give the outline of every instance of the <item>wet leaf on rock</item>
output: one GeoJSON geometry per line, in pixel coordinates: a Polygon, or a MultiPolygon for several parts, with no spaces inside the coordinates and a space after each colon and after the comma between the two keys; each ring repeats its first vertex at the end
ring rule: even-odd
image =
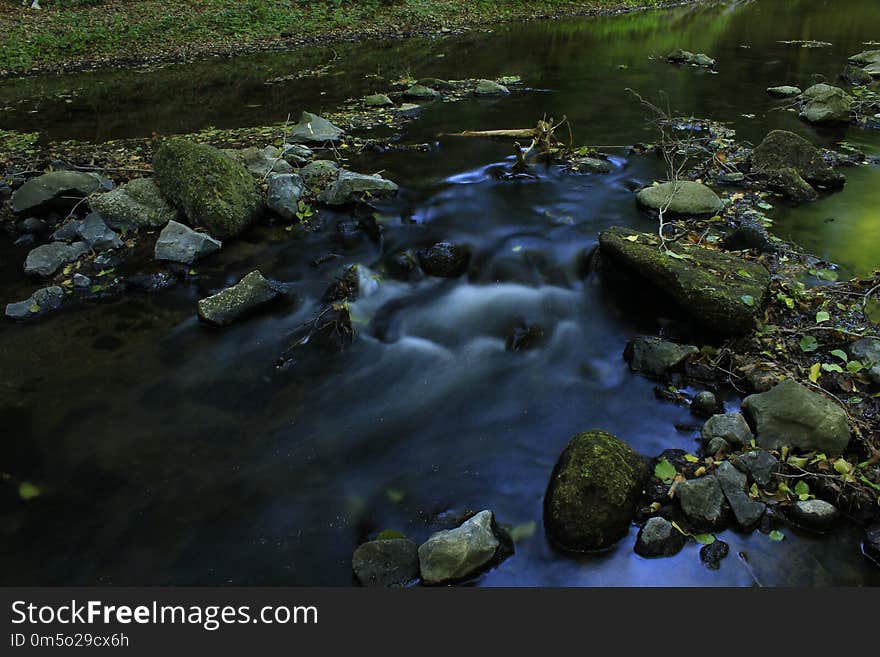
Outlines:
{"type": "Polygon", "coordinates": [[[784,540],[785,536],[781,531],[777,530],[772,530],[768,536],[770,540],[777,542],[784,540]]]}
{"type": "Polygon", "coordinates": [[[666,459],[663,459],[657,463],[654,470],[655,477],[665,483],[671,483],[677,474],[674,466],[666,459]]]}

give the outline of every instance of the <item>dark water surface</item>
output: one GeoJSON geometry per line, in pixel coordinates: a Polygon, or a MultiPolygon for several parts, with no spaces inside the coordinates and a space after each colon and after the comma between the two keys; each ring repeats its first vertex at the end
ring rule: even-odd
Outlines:
{"type": "MultiPolygon", "coordinates": [[[[101,139],[270,123],[305,109],[318,111],[346,98],[389,88],[371,76],[491,77],[519,74],[527,88],[506,99],[435,105],[409,127],[404,140],[435,144],[431,153],[372,156],[353,167],[384,172],[402,186],[400,197],[382,206],[384,241],[343,247],[332,241],[337,216],[307,238],[259,227],[198,268],[199,282],[164,292],[82,305],[33,324],[0,326],[0,424],[5,439],[2,472],[40,485],[43,495],[24,505],[11,484],[1,489],[3,584],[350,584],[350,556],[356,544],[389,527],[420,541],[461,511],[492,508],[502,523],[537,526],[511,559],[479,580],[480,585],[880,585],[880,571],[861,555],[855,528],[824,539],[785,527],[785,541],[724,531],[732,552],[717,572],[702,567],[693,543],[672,559],[646,560],[632,553],[635,531],[608,554],[576,559],[558,554],[544,541],[540,504],[553,464],[572,434],[592,427],[610,430],[649,456],[668,448],[697,449],[697,428],[687,409],[655,400],[652,382],[631,374],[620,356],[630,335],[659,329],[654,317],[635,310],[649,299],[615,297],[580,272],[582,254],[596,244],[598,231],[615,223],[650,229],[652,221],[636,212],[629,186],[658,174],[651,160],[618,158],[619,170],[607,176],[571,176],[547,169],[534,181],[501,182],[491,172],[509,156],[509,144],[435,137],[446,130],[531,126],[544,114],[569,116],[576,142],[618,146],[653,137],[627,86],[656,101],[663,90],[674,110],[732,122],[743,137],[757,142],[770,128],[786,127],[828,146],[843,139],[880,154],[879,136],[851,130],[814,131],[763,92],[767,86],[833,80],[849,56],[880,36],[880,16],[874,0],[776,2],[770,0],[615,17],[506,26],[487,34],[357,45],[211,61],[144,72],[106,72],[0,83],[0,120],[6,128],[41,131],[48,139],[101,139]],[[272,366],[294,329],[314,314],[320,293],[345,264],[360,263],[380,271],[383,255],[444,238],[471,245],[477,265],[470,277],[405,284],[385,278],[352,308],[360,336],[346,354],[277,371],[272,366]],[[293,284],[295,301],[221,332],[197,323],[194,302],[258,267],[268,276],[293,284]],[[505,351],[505,337],[519,318],[545,327],[541,348],[520,354],[505,351]],[[717,57],[719,73],[665,64],[661,56],[678,46],[717,57]],[[269,86],[264,80],[332,63],[325,75],[269,86]],[[828,48],[808,49],[778,43],[795,38],[832,42],[828,48]],[[327,251],[344,256],[316,270],[307,262],[327,251]]],[[[774,210],[778,232],[837,262],[848,272],[863,274],[880,265],[877,167],[850,171],[847,190],[805,208],[774,210]]],[[[5,301],[26,297],[34,287],[19,271],[27,250],[0,243],[0,287],[5,301]]]]}

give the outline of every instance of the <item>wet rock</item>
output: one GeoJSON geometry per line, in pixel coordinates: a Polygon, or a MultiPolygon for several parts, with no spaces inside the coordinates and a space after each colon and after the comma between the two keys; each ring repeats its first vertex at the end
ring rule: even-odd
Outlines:
{"type": "Polygon", "coordinates": [[[18,224],[18,230],[23,233],[38,236],[42,236],[48,234],[51,229],[47,223],[41,219],[34,217],[29,217],[18,224]]]}
{"type": "Polygon", "coordinates": [[[779,468],[779,460],[768,451],[758,450],[754,450],[746,453],[731,457],[731,463],[739,470],[747,474],[760,486],[765,487],[772,483],[773,479],[779,468]]]}
{"type": "Polygon", "coordinates": [[[402,587],[418,579],[420,574],[418,547],[414,542],[404,538],[394,538],[370,541],[359,546],[354,552],[352,562],[353,573],[363,587],[402,587]]]}
{"type": "Polygon", "coordinates": [[[675,494],[678,499],[682,509],[690,521],[700,528],[707,529],[715,529],[723,525],[726,519],[725,498],[719,481],[713,474],[697,479],[693,479],[678,483],[675,494]]]}
{"type": "Polygon", "coordinates": [[[615,165],[611,162],[604,159],[593,157],[580,157],[572,160],[569,167],[574,171],[583,173],[602,174],[610,173],[616,169],[615,165]]]}
{"type": "Polygon", "coordinates": [[[697,216],[717,214],[723,207],[723,203],[714,191],[700,183],[689,181],[677,181],[664,183],[648,187],[640,191],[637,195],[637,200],[641,206],[654,210],[659,210],[665,206],[670,214],[678,216],[697,216]]]}
{"type": "Polygon", "coordinates": [[[395,183],[380,176],[362,174],[345,170],[341,170],[335,180],[322,192],[318,196],[319,201],[329,205],[338,206],[361,202],[373,198],[392,196],[397,193],[398,187],[395,183]]]}
{"type": "Polygon", "coordinates": [[[732,413],[713,415],[704,425],[701,432],[702,440],[707,443],[716,438],[722,438],[730,445],[737,447],[749,445],[754,437],[750,428],[743,415],[737,411],[732,413]]]}
{"type": "Polygon", "coordinates": [[[426,584],[448,584],[464,580],[474,576],[493,564],[505,547],[499,537],[493,513],[485,509],[455,529],[437,532],[418,548],[418,555],[422,580],[426,584]]]}
{"type": "Polygon", "coordinates": [[[447,278],[456,278],[466,272],[470,261],[470,251],[465,247],[444,241],[434,244],[417,252],[419,262],[424,272],[431,276],[447,278]]]}
{"type": "Polygon", "coordinates": [[[541,326],[526,324],[523,320],[517,324],[507,337],[506,342],[506,347],[507,351],[517,352],[530,350],[539,346],[543,340],[545,335],[544,330],[541,326]]]}
{"type": "Polygon", "coordinates": [[[391,254],[385,262],[386,269],[389,275],[399,280],[408,281],[418,276],[419,272],[419,264],[415,255],[410,251],[402,251],[391,254]]]}
{"type": "Polygon", "coordinates": [[[710,68],[714,67],[716,63],[714,59],[705,54],[701,53],[696,54],[682,49],[676,49],[666,57],[671,62],[681,64],[686,64],[701,67],[706,67],[710,68]]]}
{"type": "Polygon", "coordinates": [[[76,260],[90,250],[85,242],[75,242],[71,244],[60,242],[54,242],[36,248],[29,253],[24,264],[24,270],[26,274],[44,276],[50,276],[63,266],[76,260]]]}
{"type": "Polygon", "coordinates": [[[713,570],[718,570],[720,567],[720,562],[729,555],[729,545],[721,540],[716,540],[712,543],[704,546],[700,549],[700,560],[705,566],[713,570]]]}
{"type": "Polygon", "coordinates": [[[799,96],[802,92],[802,90],[795,86],[783,85],[781,86],[771,87],[766,90],[769,95],[783,98],[787,98],[799,96]]]}
{"type": "Polygon", "coordinates": [[[769,176],[768,181],[770,188],[790,200],[796,203],[812,202],[818,199],[818,193],[810,184],[805,181],[795,169],[789,167],[780,169],[769,176]]]}
{"type": "Polygon", "coordinates": [[[816,529],[824,529],[830,526],[840,516],[840,512],[836,507],[829,503],[819,499],[795,501],[790,510],[790,514],[795,521],[805,526],[816,529]]]}
{"type": "Polygon", "coordinates": [[[658,377],[679,366],[691,356],[700,351],[693,345],[682,345],[651,336],[638,336],[629,341],[624,352],[624,357],[633,371],[658,377]]]}
{"type": "Polygon", "coordinates": [[[314,154],[312,150],[306,146],[301,144],[293,144],[285,143],[282,147],[282,157],[289,163],[296,166],[302,166],[307,164],[312,158],[314,154]]]}
{"type": "Polygon", "coordinates": [[[88,288],[92,285],[92,281],[89,277],[84,275],[80,273],[76,273],[73,277],[73,284],[75,288],[82,289],[88,288]]]}
{"type": "Polygon", "coordinates": [[[745,175],[741,172],[736,171],[732,172],[720,172],[715,175],[715,182],[719,184],[730,185],[739,185],[745,181],[745,175]]]}
{"type": "Polygon", "coordinates": [[[29,246],[33,246],[37,241],[36,236],[32,234],[27,233],[20,236],[13,242],[14,246],[18,247],[29,246]]]}
{"type": "Polygon", "coordinates": [[[706,452],[708,455],[725,454],[729,453],[732,450],[730,445],[725,439],[718,437],[714,437],[706,444],[706,452]]]}
{"type": "Polygon", "coordinates": [[[729,251],[752,250],[762,254],[773,250],[767,231],[761,226],[750,224],[743,224],[733,230],[730,234],[726,236],[723,242],[723,248],[729,251]]]}
{"type": "Polygon", "coordinates": [[[64,296],[64,292],[62,288],[58,286],[52,286],[39,289],[32,294],[28,299],[20,302],[7,304],[5,311],[6,316],[15,319],[21,320],[35,317],[58,308],[61,306],[64,296]]]}
{"type": "Polygon", "coordinates": [[[364,104],[369,107],[386,107],[394,105],[393,101],[385,94],[373,94],[364,98],[364,104]]]}
{"type": "Polygon", "coordinates": [[[880,384],[880,340],[869,338],[862,338],[851,344],[848,349],[851,357],[858,360],[867,368],[867,372],[869,376],[876,384],[880,384]]]}
{"type": "Polygon", "coordinates": [[[270,282],[264,278],[260,271],[256,270],[246,275],[236,284],[204,299],[198,300],[198,314],[203,321],[218,326],[227,326],[240,319],[254,312],[261,306],[273,300],[278,296],[278,292],[270,282]]]}
{"type": "Polygon", "coordinates": [[[70,207],[76,203],[76,199],[84,198],[96,191],[101,187],[102,182],[100,177],[94,174],[71,171],[55,171],[32,178],[26,182],[13,193],[11,198],[12,208],[15,213],[22,213],[26,212],[37,213],[58,206],[70,207]],[[72,199],[66,199],[61,197],[76,197],[72,199]]]}
{"type": "Polygon", "coordinates": [[[56,241],[68,242],[79,241],[79,231],[82,224],[82,221],[74,219],[64,223],[56,230],[51,235],[51,240],[56,241]]]}
{"type": "Polygon", "coordinates": [[[700,417],[709,417],[716,413],[723,410],[723,405],[713,393],[709,391],[700,391],[692,400],[690,408],[692,413],[700,417]]]}
{"type": "Polygon", "coordinates": [[[154,255],[156,259],[176,262],[184,264],[191,264],[197,260],[220,250],[222,246],[221,242],[204,233],[195,231],[186,226],[175,221],[170,221],[160,234],[156,242],[154,255]]]}
{"type": "Polygon", "coordinates": [[[840,75],[840,79],[854,86],[866,86],[872,83],[874,79],[870,72],[862,68],[852,65],[846,65],[840,75]]]}
{"type": "Polygon", "coordinates": [[[293,166],[284,159],[282,150],[274,146],[267,146],[263,148],[251,147],[240,149],[224,149],[223,152],[236,161],[243,165],[252,175],[261,180],[265,179],[270,173],[283,174],[293,172],[293,166]]]}
{"type": "Polygon", "coordinates": [[[759,367],[753,367],[744,373],[744,378],[749,390],[754,393],[759,393],[766,392],[773,388],[779,382],[779,378],[777,374],[771,370],[759,367]]]}
{"type": "Polygon", "coordinates": [[[755,314],[762,304],[769,285],[769,273],[762,265],[719,251],[697,247],[669,246],[672,251],[685,257],[674,258],[660,251],[655,236],[619,227],[613,227],[601,232],[599,239],[602,256],[636,273],[665,293],[685,312],[698,322],[721,335],[744,333],[754,328],[755,314]],[[742,270],[747,273],[748,277],[741,275],[742,270]]]}
{"type": "Polygon", "coordinates": [[[339,172],[339,166],[336,162],[329,160],[314,160],[300,170],[300,174],[307,186],[311,188],[323,188],[331,182],[336,179],[339,172]]]}
{"type": "Polygon", "coordinates": [[[794,169],[804,180],[812,185],[836,188],[844,184],[845,178],[826,163],[818,149],[805,139],[791,132],[780,130],[774,130],[768,134],[751,155],[751,167],[753,172],[771,177],[783,169],[794,169]]]}
{"type": "Polygon", "coordinates": [[[755,526],[760,520],[766,509],[765,504],[751,498],[745,491],[747,483],[746,475],[737,470],[730,462],[724,461],[716,470],[716,475],[726,499],[739,525],[743,528],[749,528],[755,526]]]}
{"type": "Polygon", "coordinates": [[[800,115],[805,120],[812,123],[833,123],[850,122],[853,98],[841,88],[821,83],[805,89],[799,98],[803,104],[800,115]]]}
{"type": "Polygon", "coordinates": [[[298,210],[298,203],[305,190],[303,180],[298,174],[289,173],[285,174],[271,174],[268,179],[267,200],[267,208],[288,221],[295,221],[298,210]]]}
{"type": "Polygon", "coordinates": [[[112,228],[128,227],[138,229],[164,227],[169,221],[178,220],[178,211],[167,202],[152,179],[148,178],[137,178],[113,190],[90,199],[90,205],[112,228]]]}
{"type": "Polygon", "coordinates": [[[510,92],[507,87],[490,80],[483,79],[478,81],[474,91],[475,94],[481,96],[491,96],[508,95],[510,92]]]}
{"type": "Polygon", "coordinates": [[[119,235],[108,227],[100,215],[96,213],[91,213],[78,225],[78,234],[81,240],[85,242],[92,249],[98,251],[120,248],[123,244],[119,235]]]}
{"type": "Polygon", "coordinates": [[[544,500],[544,525],[548,538],[562,549],[573,551],[587,551],[607,549],[627,534],[635,512],[647,471],[644,461],[631,447],[611,434],[596,429],[573,437],[555,465],[544,500]]]}
{"type": "Polygon", "coordinates": [[[302,143],[311,143],[320,144],[338,141],[344,135],[344,131],[327,120],[317,115],[307,112],[303,112],[300,117],[299,122],[292,130],[290,136],[291,141],[302,143]]]}
{"type": "Polygon", "coordinates": [[[202,227],[212,234],[222,238],[238,235],[254,221],[262,210],[262,195],[253,177],[244,166],[223,154],[220,150],[205,144],[198,144],[179,138],[165,139],[157,150],[153,160],[155,179],[164,197],[186,217],[193,226],[202,227]]]}
{"type": "Polygon", "coordinates": [[[864,67],[873,64],[880,64],[880,49],[876,49],[874,50],[864,51],[850,57],[849,62],[857,66],[864,67]]]}
{"type": "Polygon", "coordinates": [[[846,448],[850,439],[850,432],[845,411],[830,399],[809,390],[795,381],[789,379],[777,385],[768,392],[752,395],[744,399],[743,408],[756,427],[756,440],[758,445],[767,449],[779,449],[785,446],[803,451],[815,451],[830,454],[841,454],[846,448]]]}
{"type": "Polygon", "coordinates": [[[658,517],[651,517],[639,531],[634,551],[642,557],[663,557],[675,555],[683,548],[686,542],[686,537],[677,530],[673,526],[668,520],[658,517]]]}
{"type": "Polygon", "coordinates": [[[867,528],[863,545],[866,554],[876,560],[880,560],[880,523],[876,523],[867,528]]]}
{"type": "Polygon", "coordinates": [[[434,100],[442,98],[442,94],[434,89],[420,84],[415,84],[406,89],[403,93],[403,98],[418,100],[434,100]]]}

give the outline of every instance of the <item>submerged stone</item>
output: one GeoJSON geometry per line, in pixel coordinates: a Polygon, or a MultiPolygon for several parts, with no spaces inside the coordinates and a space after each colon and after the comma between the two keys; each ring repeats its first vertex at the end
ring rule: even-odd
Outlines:
{"type": "Polygon", "coordinates": [[[694,216],[715,214],[723,208],[723,203],[714,191],[702,184],[690,181],[677,181],[664,183],[648,187],[640,191],[636,196],[639,204],[650,209],[657,210],[664,208],[672,215],[685,215],[694,216]]]}
{"type": "Polygon", "coordinates": [[[770,132],[751,154],[751,167],[753,172],[768,176],[773,176],[782,170],[790,168],[797,172],[801,178],[812,185],[836,188],[844,184],[846,178],[826,163],[820,151],[804,138],[792,132],[781,130],[775,130],[770,132]]]}
{"type": "Polygon", "coordinates": [[[253,312],[259,307],[276,298],[279,294],[273,285],[256,269],[244,277],[236,284],[198,302],[198,314],[201,319],[217,326],[226,326],[253,312]]]}
{"type": "Polygon", "coordinates": [[[414,542],[404,538],[389,538],[370,541],[359,546],[354,552],[352,562],[353,571],[359,583],[365,587],[402,587],[418,579],[420,574],[418,547],[414,542]]]}
{"type": "Polygon", "coordinates": [[[714,67],[716,63],[714,59],[703,53],[694,53],[681,49],[677,49],[668,54],[667,59],[671,62],[681,64],[686,64],[703,67],[714,67]]]}
{"type": "Polygon", "coordinates": [[[470,261],[470,251],[466,247],[444,241],[436,243],[417,252],[418,261],[424,272],[430,276],[434,276],[446,278],[456,278],[466,272],[470,261]]]}

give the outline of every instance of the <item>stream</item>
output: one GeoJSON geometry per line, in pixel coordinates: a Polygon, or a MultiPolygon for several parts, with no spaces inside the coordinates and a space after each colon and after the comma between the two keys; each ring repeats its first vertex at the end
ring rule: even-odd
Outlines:
{"type": "MultiPolygon", "coordinates": [[[[849,57],[880,37],[876,0],[757,0],[615,16],[512,24],[452,36],[342,45],[136,70],[47,76],[0,82],[0,126],[53,139],[100,140],[267,124],[382,90],[400,76],[448,78],[522,76],[511,97],[431,105],[406,127],[402,142],[430,144],[426,152],[366,153],[350,163],[355,171],[380,171],[402,187],[398,197],[376,204],[384,238],[339,245],[334,225],[348,217],[324,211],[322,229],[299,237],[257,226],[202,263],[197,281],[152,294],[138,293],[72,307],[33,323],[0,322],[0,415],[5,453],[0,471],[39,484],[42,495],[23,504],[13,487],[0,484],[3,585],[352,585],[351,556],[356,545],[390,527],[420,542],[465,512],[491,508],[500,522],[521,529],[515,555],[477,580],[479,586],[786,586],[880,585],[880,569],[861,554],[859,528],[843,524],[827,537],[785,526],[783,542],[730,530],[718,534],[731,548],[718,571],[702,566],[693,541],[674,558],[644,559],[633,552],[637,528],[608,553],[574,557],[553,550],[542,533],[542,499],[553,465],[573,434],[595,427],[610,431],[650,457],[670,448],[697,451],[700,424],[687,409],[655,398],[656,383],[630,372],[621,355],[631,336],[660,330],[650,296],[619,297],[583,272],[583,261],[602,229],[616,224],[653,232],[655,220],[637,210],[631,190],[663,174],[658,161],[609,149],[617,168],[611,175],[574,175],[540,167],[534,180],[499,180],[494,173],[511,159],[510,143],[437,136],[457,130],[530,127],[544,115],[568,118],[575,143],[624,146],[654,138],[643,109],[628,88],[679,113],[728,122],[755,144],[772,128],[788,128],[827,148],[843,141],[880,156],[880,135],[851,128],[815,129],[764,91],[769,86],[834,81],[849,57]],[[359,336],[344,354],[277,370],[273,366],[294,330],[313,315],[322,292],[344,266],[357,263],[379,270],[386,254],[443,239],[470,246],[476,265],[469,276],[406,283],[387,278],[351,307],[359,336]],[[198,323],[194,303],[257,268],[267,276],[290,284],[294,298],[269,312],[219,331],[198,323]],[[544,328],[544,341],[533,351],[510,352],[504,340],[520,319],[544,328]],[[669,65],[664,56],[678,46],[716,58],[717,71],[669,65]],[[266,80],[327,66],[316,74],[267,85],[266,80]],[[810,39],[833,44],[813,49],[781,42],[810,39]],[[326,252],[342,256],[318,268],[308,263],[326,252]]],[[[846,190],[800,208],[773,208],[774,232],[839,265],[843,276],[864,276],[880,266],[880,166],[848,169],[846,190]]],[[[0,238],[0,289],[4,303],[28,296],[35,288],[20,271],[27,249],[0,238]]],[[[731,393],[726,409],[737,410],[740,399],[731,393]]]]}

